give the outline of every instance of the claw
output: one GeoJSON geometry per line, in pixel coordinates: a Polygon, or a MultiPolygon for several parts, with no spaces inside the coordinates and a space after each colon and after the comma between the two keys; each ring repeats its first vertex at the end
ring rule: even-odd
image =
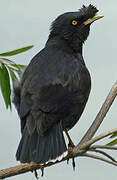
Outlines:
{"type": "Polygon", "coordinates": [[[75,158],[72,158],[72,164],[74,172],[75,170],[75,166],[76,168],[75,162],[75,158]]]}
{"type": "MultiPolygon", "coordinates": [[[[40,169],[42,174],[41,175],[43,178],[44,174],[44,166],[42,165],[40,165],[40,169]]],[[[39,179],[37,171],[38,170],[34,170],[35,175],[36,179],[39,179]]]]}
{"type": "Polygon", "coordinates": [[[44,174],[44,166],[42,165],[40,165],[40,169],[42,173],[41,175],[43,178],[44,174]]]}
{"type": "Polygon", "coordinates": [[[36,179],[39,179],[38,175],[37,170],[34,170],[34,172],[36,179]]]}
{"type": "Polygon", "coordinates": [[[69,157],[67,160],[67,164],[69,164],[69,157]]]}
{"type": "MultiPolygon", "coordinates": [[[[39,167],[42,173],[41,176],[44,176],[44,165],[42,164],[40,164],[39,167]]],[[[34,174],[37,180],[38,178],[39,180],[38,174],[36,169],[31,171],[35,173],[34,174]]],[[[31,162],[32,165],[36,163],[32,162],[31,162]]]]}
{"type": "MultiPolygon", "coordinates": [[[[75,166],[76,168],[75,162],[75,158],[73,156],[72,160],[72,164],[74,172],[75,170],[75,166]]],[[[72,155],[72,148],[70,146],[68,149],[68,154],[71,155],[72,155]]],[[[69,157],[67,160],[67,165],[69,162],[69,157]]]]}
{"type": "MultiPolygon", "coordinates": [[[[73,156],[72,161],[73,170],[75,170],[75,158],[73,156]]],[[[68,147],[68,154],[71,155],[72,155],[72,147],[68,147]]],[[[67,164],[69,160],[70,159],[67,159],[67,164]]]]}

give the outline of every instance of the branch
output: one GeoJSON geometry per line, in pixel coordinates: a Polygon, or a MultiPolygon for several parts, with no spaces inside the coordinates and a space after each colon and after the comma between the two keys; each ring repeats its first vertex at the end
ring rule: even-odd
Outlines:
{"type": "MultiPolygon", "coordinates": [[[[103,161],[113,165],[117,166],[117,163],[111,160],[106,159],[99,156],[93,155],[94,154],[85,153],[92,144],[106,137],[115,132],[117,132],[117,129],[115,129],[106,133],[104,133],[92,139],[91,139],[94,135],[107,113],[116,96],[117,96],[117,80],[116,82],[112,88],[103,105],[101,109],[95,119],[91,126],[84,136],[81,140],[79,144],[74,148],[72,149],[71,153],[60,161],[58,161],[54,163],[49,163],[44,165],[44,167],[47,167],[61,162],[70,159],[68,158],[73,158],[79,156],[83,157],[84,156],[89,157],[103,161]]],[[[23,164],[9,168],[1,170],[0,171],[0,179],[1,179],[13,176],[31,171],[41,168],[40,169],[43,167],[41,165],[34,163],[26,163],[28,164],[23,164]]],[[[109,148],[107,145],[107,147],[103,146],[99,146],[103,148],[105,148],[112,149],[112,147],[109,148]]],[[[96,149],[96,147],[97,146],[93,146],[91,147],[96,149]]],[[[97,148],[99,148],[99,147],[98,145],[97,148]]],[[[116,147],[115,150],[117,150],[116,147]]]]}
{"type": "Polygon", "coordinates": [[[99,153],[105,156],[111,160],[115,162],[117,161],[111,156],[107,153],[101,150],[88,149],[90,150],[87,151],[91,151],[94,152],[99,153]]]}
{"type": "MultiPolygon", "coordinates": [[[[82,156],[86,156],[86,153],[85,153],[88,149],[90,145],[114,133],[115,132],[117,132],[117,129],[113,129],[115,130],[112,130],[106,133],[104,133],[96,137],[91,140],[90,140],[87,142],[82,144],[82,145],[74,147],[69,155],[64,158],[60,161],[58,161],[54,163],[49,163],[44,165],[44,169],[46,167],[48,167],[61,162],[69,159],[75,157],[82,156]]],[[[38,169],[40,169],[43,167],[39,164],[33,163],[27,163],[23,164],[9,168],[1,170],[0,171],[0,179],[9,177],[14,176],[16,175],[25,173],[31,171],[38,169]]],[[[101,147],[110,148],[108,149],[112,148],[112,147],[106,146],[107,147],[103,146],[101,147]]],[[[93,146],[89,149],[95,148],[97,146],[93,146]]],[[[117,148],[115,148],[113,147],[115,150],[117,150],[117,148]]],[[[100,159],[101,161],[101,156],[100,159]]],[[[98,145],[97,147],[99,147],[98,145]]],[[[109,162],[110,164],[110,161],[109,162]]]]}
{"type": "Polygon", "coordinates": [[[107,159],[93,154],[87,153],[84,154],[79,156],[84,157],[89,157],[95,159],[100,160],[113,165],[116,166],[117,166],[117,162],[113,161],[107,159]]]}
{"type": "Polygon", "coordinates": [[[110,108],[114,100],[117,95],[117,80],[111,89],[105,101],[96,117],[92,124],[84,136],[81,140],[79,144],[80,145],[84,143],[85,142],[86,142],[92,138],[98,129],[103,120],[110,108]]]}
{"type": "Polygon", "coordinates": [[[74,157],[71,156],[69,155],[67,156],[60,161],[57,161],[53,163],[50,162],[50,163],[42,165],[34,163],[30,162],[32,163],[28,163],[22,164],[12,167],[0,170],[0,179],[8,178],[9,177],[22,174],[30,171],[32,172],[37,169],[42,169],[43,166],[43,168],[48,167],[54,165],[58,163],[62,163],[60,162],[67,160],[74,157]]]}
{"type": "Polygon", "coordinates": [[[115,133],[116,131],[117,133],[117,128],[115,129],[114,129],[108,132],[104,133],[103,133],[100,135],[88,141],[83,143],[84,144],[79,145],[79,144],[75,147],[74,147],[73,151],[75,154],[78,150],[79,152],[79,149],[86,149],[87,148],[96,142],[110,135],[115,133]]]}
{"type": "Polygon", "coordinates": [[[90,149],[102,149],[113,150],[117,150],[117,147],[110,146],[104,145],[94,145],[90,147],[92,148],[90,149]]]}

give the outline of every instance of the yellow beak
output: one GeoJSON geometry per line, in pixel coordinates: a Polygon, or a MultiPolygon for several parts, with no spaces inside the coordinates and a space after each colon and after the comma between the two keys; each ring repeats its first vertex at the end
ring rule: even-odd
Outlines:
{"type": "Polygon", "coordinates": [[[83,23],[85,25],[91,24],[93,22],[104,17],[105,16],[97,14],[92,18],[90,18],[83,23]]]}

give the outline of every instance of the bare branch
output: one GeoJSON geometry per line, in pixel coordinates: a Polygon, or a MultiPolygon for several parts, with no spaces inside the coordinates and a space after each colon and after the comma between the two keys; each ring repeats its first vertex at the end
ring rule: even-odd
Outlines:
{"type": "Polygon", "coordinates": [[[87,151],[91,151],[94,152],[99,153],[105,156],[111,160],[115,162],[117,161],[111,156],[107,153],[101,150],[88,149],[90,150],[87,151]]]}
{"type": "Polygon", "coordinates": [[[110,146],[104,145],[94,145],[89,148],[91,149],[102,149],[113,150],[117,150],[117,147],[110,146]]]}
{"type": "Polygon", "coordinates": [[[105,101],[96,117],[92,124],[84,136],[81,140],[79,144],[80,145],[84,143],[85,142],[86,142],[92,138],[96,132],[103,120],[110,108],[114,100],[117,95],[117,80],[111,89],[105,101]]]}
{"type": "Polygon", "coordinates": [[[100,160],[113,165],[116,166],[117,166],[117,162],[112,161],[102,157],[92,154],[88,153],[85,153],[79,156],[84,157],[89,157],[95,159],[100,160]]]}
{"type": "Polygon", "coordinates": [[[0,179],[8,178],[9,177],[22,174],[28,172],[32,172],[37,169],[41,169],[43,165],[44,168],[47,167],[51,166],[55,164],[59,163],[68,159],[73,158],[73,157],[68,156],[66,157],[60,161],[57,161],[53,163],[50,163],[42,165],[35,163],[32,162],[30,163],[21,164],[16,166],[0,170],[0,179]]]}
{"type": "Polygon", "coordinates": [[[86,149],[93,144],[98,141],[116,132],[117,132],[117,129],[114,129],[108,132],[104,133],[103,133],[100,135],[86,142],[85,142],[81,145],[78,144],[75,148],[74,146],[73,152],[75,153],[79,151],[79,149],[86,149]]]}
{"type": "MultiPolygon", "coordinates": [[[[71,152],[70,155],[69,155],[60,161],[58,161],[54,163],[49,163],[44,165],[44,168],[61,162],[67,160],[67,159],[79,156],[86,156],[87,153],[85,153],[88,149],[90,145],[98,141],[103,138],[108,136],[114,133],[115,132],[117,132],[117,129],[113,129],[115,130],[112,130],[106,133],[104,133],[96,137],[91,140],[90,140],[87,142],[82,144],[82,145],[74,147],[71,152]]],[[[25,163],[27,164],[23,164],[9,168],[1,170],[0,171],[0,179],[9,177],[24,173],[35,170],[36,169],[41,169],[42,166],[40,164],[32,163],[34,164],[30,163],[25,163]]],[[[113,161],[107,161],[106,159],[102,158],[101,157],[92,155],[92,159],[94,157],[96,159],[96,157],[98,157],[97,159],[99,159],[105,161],[114,165],[116,165],[111,162],[113,161]]],[[[96,148],[96,146],[92,146],[91,148],[96,148]]],[[[107,146],[108,149],[113,147],[111,147],[107,146]]],[[[105,148],[107,147],[104,146],[100,146],[105,148]]],[[[114,149],[117,150],[117,148],[114,149]]],[[[114,159],[113,163],[115,161],[114,159]]],[[[99,147],[98,145],[97,147],[99,147]]]]}

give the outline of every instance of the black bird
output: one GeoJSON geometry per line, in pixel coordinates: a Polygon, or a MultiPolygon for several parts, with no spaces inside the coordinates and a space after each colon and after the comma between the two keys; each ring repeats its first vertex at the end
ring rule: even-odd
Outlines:
{"type": "Polygon", "coordinates": [[[56,18],[56,20],[52,23],[49,36],[45,46],[31,61],[24,72],[20,82],[17,87],[14,88],[14,97],[13,101],[17,109],[21,122],[21,129],[22,135],[21,139],[16,155],[17,160],[23,163],[34,162],[42,164],[47,162],[59,160],[67,154],[67,149],[63,135],[63,131],[67,131],[71,129],[78,121],[84,109],[89,96],[91,85],[91,80],[89,72],[85,64],[82,54],[82,50],[83,44],[87,38],[89,34],[90,29],[90,25],[96,20],[102,18],[103,16],[97,14],[98,10],[92,5],[87,6],[89,7],[84,6],[79,10],[75,12],[71,12],[65,13],[56,18]]]}

